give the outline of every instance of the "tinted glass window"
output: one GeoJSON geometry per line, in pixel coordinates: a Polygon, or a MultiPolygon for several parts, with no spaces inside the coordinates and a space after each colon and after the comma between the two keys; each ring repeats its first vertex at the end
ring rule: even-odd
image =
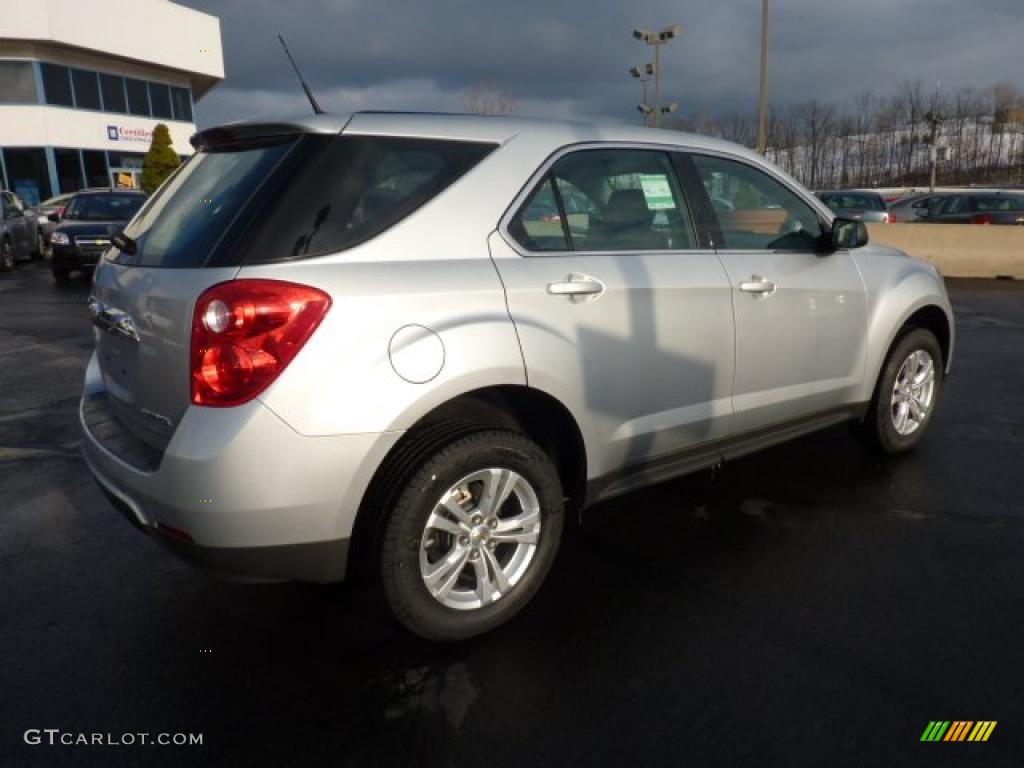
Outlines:
{"type": "Polygon", "coordinates": [[[667,154],[655,151],[616,149],[580,151],[567,155],[556,162],[551,170],[567,210],[566,215],[572,249],[579,251],[628,251],[692,249],[696,247],[694,233],[673,166],[667,154]]]}
{"type": "Polygon", "coordinates": [[[1000,196],[993,196],[991,197],[982,197],[977,199],[977,210],[982,211],[1017,211],[1024,210],[1024,197],[1000,196]]]}
{"type": "Polygon", "coordinates": [[[174,119],[192,122],[192,113],[190,95],[190,90],[186,88],[171,87],[171,97],[174,115],[174,119]]]}
{"type": "Polygon", "coordinates": [[[524,247],[533,251],[568,251],[569,247],[556,199],[551,177],[547,175],[509,224],[509,233],[524,247]]]}
{"type": "Polygon", "coordinates": [[[105,153],[101,151],[83,150],[82,155],[87,187],[98,187],[109,186],[110,182],[108,173],[105,153]]]}
{"type": "Polygon", "coordinates": [[[23,61],[0,61],[0,103],[11,104],[34,104],[38,102],[32,63],[23,61]]]}
{"type": "Polygon", "coordinates": [[[302,139],[296,167],[278,178],[249,216],[260,223],[240,247],[247,262],[273,261],[311,256],[353,247],[383,232],[434,198],[493,150],[494,145],[454,141],[381,137],[325,137],[309,136],[302,139]]]}
{"type": "Polygon", "coordinates": [[[200,152],[178,170],[166,184],[150,199],[141,215],[126,229],[126,234],[137,241],[137,251],[130,261],[144,266],[193,267],[202,265],[253,193],[295,141],[240,150],[200,152]]]}
{"type": "Polygon", "coordinates": [[[744,163],[708,156],[692,155],[694,162],[717,217],[725,248],[768,250],[814,250],[817,246],[823,230],[815,210],[789,189],[766,173],[744,163]]]}
{"type": "Polygon", "coordinates": [[[45,63],[40,64],[45,96],[47,104],[65,106],[73,106],[72,92],[69,72],[67,67],[45,63]]]}
{"type": "Polygon", "coordinates": [[[82,172],[78,150],[72,149],[54,149],[59,186],[61,193],[77,191],[83,187],[82,172]]]}
{"type": "Polygon", "coordinates": [[[143,81],[130,78],[125,78],[127,97],[128,110],[131,114],[148,116],[150,113],[148,99],[147,84],[143,81]]]}
{"type": "Polygon", "coordinates": [[[136,194],[112,194],[90,193],[75,196],[69,203],[66,209],[64,218],[70,220],[93,221],[109,221],[128,220],[137,212],[145,200],[144,196],[136,194]]]}
{"type": "Polygon", "coordinates": [[[101,87],[104,110],[111,112],[124,113],[127,109],[124,88],[124,79],[119,76],[107,74],[100,74],[99,77],[101,87]]]}
{"type": "Polygon", "coordinates": [[[844,193],[823,193],[819,196],[832,210],[845,209],[857,209],[879,211],[886,210],[885,205],[880,196],[868,194],[843,192],[844,193]]]}
{"type": "Polygon", "coordinates": [[[84,109],[100,110],[101,106],[98,79],[96,72],[75,69],[71,71],[76,107],[84,109]]]}
{"type": "Polygon", "coordinates": [[[3,152],[9,187],[29,205],[33,206],[52,195],[50,184],[45,151],[41,148],[6,148],[3,152]]]}
{"type": "Polygon", "coordinates": [[[148,83],[151,106],[152,108],[152,116],[160,118],[172,118],[169,86],[156,83],[148,83]]]}

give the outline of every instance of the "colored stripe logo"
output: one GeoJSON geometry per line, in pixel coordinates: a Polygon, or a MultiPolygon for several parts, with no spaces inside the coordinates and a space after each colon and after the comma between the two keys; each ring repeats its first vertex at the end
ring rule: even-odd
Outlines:
{"type": "Polygon", "coordinates": [[[958,742],[969,741],[988,741],[998,721],[930,721],[919,741],[954,741],[958,742]]]}

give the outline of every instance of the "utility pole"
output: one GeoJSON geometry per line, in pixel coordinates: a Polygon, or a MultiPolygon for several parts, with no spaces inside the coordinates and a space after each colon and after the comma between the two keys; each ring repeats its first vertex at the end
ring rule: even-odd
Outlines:
{"type": "Polygon", "coordinates": [[[682,27],[678,25],[674,25],[665,28],[658,32],[638,28],[633,30],[633,37],[655,48],[654,60],[654,96],[655,102],[653,106],[655,127],[660,127],[660,119],[662,113],[660,95],[660,78],[661,74],[660,59],[660,46],[681,35],[682,27]]]}
{"type": "Polygon", "coordinates": [[[930,127],[930,145],[929,149],[930,165],[930,192],[934,194],[936,182],[937,160],[937,139],[938,129],[943,119],[933,111],[929,111],[924,117],[925,121],[929,123],[930,127]]]}
{"type": "Polygon", "coordinates": [[[767,149],[767,85],[769,12],[770,0],[762,0],[761,58],[759,119],[757,151],[762,155],[766,155],[767,149]]]}

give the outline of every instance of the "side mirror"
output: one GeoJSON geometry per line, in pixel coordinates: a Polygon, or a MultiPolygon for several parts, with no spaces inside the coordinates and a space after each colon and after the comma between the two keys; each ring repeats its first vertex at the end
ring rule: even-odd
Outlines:
{"type": "Polygon", "coordinates": [[[860,248],[868,243],[868,231],[864,222],[836,217],[832,222],[831,243],[834,250],[860,248]]]}
{"type": "Polygon", "coordinates": [[[51,222],[55,222],[56,223],[60,222],[61,218],[60,213],[55,211],[47,215],[47,219],[51,222]]]}

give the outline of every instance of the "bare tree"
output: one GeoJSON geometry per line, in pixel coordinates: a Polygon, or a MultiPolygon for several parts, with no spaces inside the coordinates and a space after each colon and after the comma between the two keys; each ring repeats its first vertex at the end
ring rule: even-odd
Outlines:
{"type": "Polygon", "coordinates": [[[487,79],[482,79],[465,89],[463,96],[463,105],[467,112],[482,115],[504,115],[516,113],[520,106],[520,100],[513,96],[493,80],[487,79]]]}

